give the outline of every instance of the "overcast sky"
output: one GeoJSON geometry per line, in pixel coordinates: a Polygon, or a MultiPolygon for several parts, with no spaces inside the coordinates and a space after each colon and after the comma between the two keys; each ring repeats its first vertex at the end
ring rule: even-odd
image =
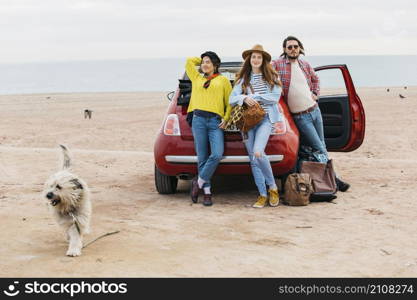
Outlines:
{"type": "Polygon", "coordinates": [[[417,3],[412,0],[379,1],[355,0],[343,1],[331,0],[315,1],[289,0],[285,1],[275,0],[238,1],[216,0],[176,0],[172,1],[150,0],[145,1],[118,0],[0,0],[0,62],[61,61],[74,60],[179,57],[198,55],[206,50],[216,51],[221,56],[240,56],[241,52],[259,42],[274,56],[280,55],[282,40],[288,35],[294,35],[303,41],[308,55],[334,55],[417,54],[417,3]]]}

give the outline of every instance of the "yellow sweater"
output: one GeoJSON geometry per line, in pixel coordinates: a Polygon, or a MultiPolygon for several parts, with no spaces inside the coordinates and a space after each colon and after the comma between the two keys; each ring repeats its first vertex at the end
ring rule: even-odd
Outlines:
{"type": "Polygon", "coordinates": [[[210,85],[206,90],[203,86],[207,79],[196,70],[196,66],[201,64],[201,58],[197,57],[192,57],[187,59],[186,66],[186,72],[192,83],[192,91],[189,106],[187,112],[191,112],[196,109],[202,110],[215,113],[222,117],[224,120],[228,120],[230,116],[231,108],[229,104],[229,98],[232,88],[230,81],[224,76],[220,75],[211,80],[210,85]]]}

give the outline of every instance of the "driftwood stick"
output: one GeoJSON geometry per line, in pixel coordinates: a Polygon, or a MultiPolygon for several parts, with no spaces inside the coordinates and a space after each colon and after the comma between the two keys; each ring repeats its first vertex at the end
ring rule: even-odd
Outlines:
{"type": "Polygon", "coordinates": [[[104,234],[89,242],[81,248],[83,249],[85,248],[94,242],[106,236],[107,236],[119,233],[121,231],[112,231],[114,232],[109,232],[104,234]]]}
{"type": "Polygon", "coordinates": [[[393,254],[383,249],[380,249],[380,251],[387,255],[390,255],[393,254]]]}

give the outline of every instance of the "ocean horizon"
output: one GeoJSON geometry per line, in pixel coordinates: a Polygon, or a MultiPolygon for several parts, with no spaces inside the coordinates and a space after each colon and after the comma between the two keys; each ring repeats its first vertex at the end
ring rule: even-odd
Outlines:
{"type": "MultiPolygon", "coordinates": [[[[176,89],[178,85],[178,80],[184,72],[185,58],[154,58],[150,59],[132,59],[84,61],[22,63],[0,63],[0,94],[6,95],[11,94],[64,93],[99,92],[134,92],[157,91],[171,91],[176,89]]],[[[376,87],[417,86],[417,55],[404,55],[346,56],[338,55],[336,56],[307,56],[302,58],[307,60],[314,67],[326,65],[341,64],[346,64],[356,87],[376,87]]],[[[337,71],[322,71],[318,73],[325,87],[334,88],[343,87],[343,81],[337,71]]],[[[238,57],[223,57],[221,61],[243,61],[238,57]]]]}

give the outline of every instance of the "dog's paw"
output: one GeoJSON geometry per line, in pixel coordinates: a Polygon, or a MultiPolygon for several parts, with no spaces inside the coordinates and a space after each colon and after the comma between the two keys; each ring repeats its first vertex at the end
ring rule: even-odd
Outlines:
{"type": "Polygon", "coordinates": [[[68,249],[67,253],[65,254],[68,256],[73,257],[80,256],[81,254],[81,249],[68,249]]]}

